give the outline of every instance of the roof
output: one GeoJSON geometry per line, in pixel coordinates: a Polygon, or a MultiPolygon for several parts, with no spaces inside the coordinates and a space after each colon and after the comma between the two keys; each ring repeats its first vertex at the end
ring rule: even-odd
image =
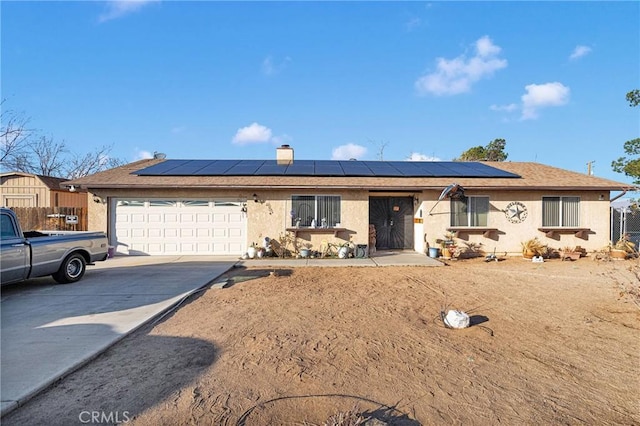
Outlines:
{"type": "MultiPolygon", "coordinates": [[[[168,188],[183,189],[187,187],[196,188],[214,188],[317,189],[321,188],[379,190],[404,190],[441,189],[451,184],[453,180],[467,189],[474,188],[520,190],[524,189],[587,190],[617,191],[634,188],[631,185],[541,164],[533,162],[481,162],[483,164],[508,173],[510,177],[446,176],[427,177],[413,176],[396,177],[384,176],[306,176],[274,175],[256,176],[252,174],[242,175],[140,175],[139,171],[173,160],[159,159],[146,159],[70,181],[65,183],[91,189],[144,188],[155,189],[168,188]],[[519,176],[514,178],[511,174],[519,176]]],[[[367,162],[385,164],[391,162],[367,162]]]]}
{"type": "Polygon", "coordinates": [[[69,181],[65,178],[54,177],[23,172],[14,171],[12,172],[8,172],[0,173],[0,177],[12,176],[35,177],[39,179],[45,186],[52,190],[66,190],[61,186],[63,182],[69,181]]]}

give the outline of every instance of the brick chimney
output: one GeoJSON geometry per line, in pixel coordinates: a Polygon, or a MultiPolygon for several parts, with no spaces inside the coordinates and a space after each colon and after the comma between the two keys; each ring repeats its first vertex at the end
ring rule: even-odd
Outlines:
{"type": "Polygon", "coordinates": [[[278,165],[289,165],[293,163],[294,159],[294,150],[288,145],[284,144],[277,148],[276,153],[276,159],[278,165]]]}

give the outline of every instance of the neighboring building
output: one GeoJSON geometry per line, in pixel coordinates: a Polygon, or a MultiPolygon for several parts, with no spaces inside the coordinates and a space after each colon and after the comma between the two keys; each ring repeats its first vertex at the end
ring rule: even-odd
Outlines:
{"type": "Polygon", "coordinates": [[[111,243],[121,254],[199,254],[242,255],[252,243],[291,233],[316,249],[324,242],[351,241],[356,244],[368,245],[370,224],[375,227],[377,249],[408,249],[423,253],[448,233],[454,233],[461,243],[480,246],[485,253],[520,254],[522,241],[537,237],[553,248],[580,246],[587,250],[597,250],[607,245],[610,239],[610,191],[630,190],[626,184],[530,162],[414,162],[294,160],[292,148],[283,146],[277,149],[277,160],[170,160],[159,158],[140,161],[68,182],[94,194],[95,203],[89,203],[89,229],[107,231],[111,243]],[[464,192],[464,197],[442,197],[443,190],[454,183],[464,192]]]}
{"type": "Polygon", "coordinates": [[[68,179],[33,174],[21,172],[6,172],[0,174],[0,201],[4,207],[87,207],[87,189],[71,192],[68,187],[60,185],[68,179]]]}
{"type": "Polygon", "coordinates": [[[611,240],[614,242],[622,238],[625,234],[629,240],[635,244],[636,248],[640,248],[640,210],[636,200],[626,199],[619,199],[611,202],[611,240]]]}

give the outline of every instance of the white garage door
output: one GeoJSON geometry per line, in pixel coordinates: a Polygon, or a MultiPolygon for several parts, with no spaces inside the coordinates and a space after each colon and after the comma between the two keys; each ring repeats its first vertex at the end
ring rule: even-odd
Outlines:
{"type": "Polygon", "coordinates": [[[114,227],[117,240],[117,252],[122,254],[163,255],[179,254],[190,255],[240,255],[246,251],[246,214],[242,212],[243,203],[235,201],[213,200],[120,199],[116,201],[114,227]]]}

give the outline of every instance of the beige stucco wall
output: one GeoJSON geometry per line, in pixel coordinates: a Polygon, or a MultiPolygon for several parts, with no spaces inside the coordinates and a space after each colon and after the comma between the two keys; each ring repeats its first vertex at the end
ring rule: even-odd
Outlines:
{"type": "MultiPolygon", "coordinates": [[[[522,241],[535,237],[555,249],[567,246],[580,246],[589,251],[601,249],[609,242],[609,194],[600,192],[492,191],[466,191],[467,195],[490,196],[490,211],[487,228],[497,228],[498,232],[486,238],[480,233],[460,234],[460,242],[479,243],[486,253],[491,253],[520,255],[522,241]],[[580,226],[591,230],[586,240],[576,237],[573,233],[561,234],[556,238],[548,238],[538,229],[542,224],[542,196],[581,196],[580,226]],[[508,221],[503,211],[511,201],[520,201],[527,207],[528,215],[524,222],[515,224],[508,221]]],[[[338,195],[342,196],[341,215],[341,225],[348,230],[335,236],[333,232],[319,233],[298,232],[299,244],[309,244],[317,250],[323,240],[339,243],[350,239],[354,244],[368,244],[369,192],[365,190],[325,190],[301,191],[267,190],[209,190],[176,188],[163,190],[124,189],[94,192],[96,196],[104,198],[106,203],[89,202],[89,229],[109,232],[108,215],[116,198],[140,198],[143,192],[145,198],[192,198],[227,199],[247,202],[247,247],[253,242],[260,243],[264,237],[277,238],[290,226],[291,195],[338,195]],[[259,202],[253,202],[253,192],[258,196],[259,202]]],[[[436,204],[440,191],[425,191],[415,194],[418,199],[415,206],[414,221],[415,251],[426,253],[428,245],[434,245],[436,239],[443,238],[449,226],[449,199],[436,204]]]]}
{"type": "Polygon", "coordinates": [[[108,209],[107,198],[102,198],[90,192],[88,194],[88,231],[94,231],[107,232],[108,228],[108,209]],[[99,202],[94,202],[94,197],[98,198],[99,202]]]}
{"type": "Polygon", "coordinates": [[[291,220],[290,216],[292,195],[341,195],[341,227],[347,230],[334,235],[332,230],[317,230],[310,232],[303,229],[297,232],[298,243],[301,247],[305,245],[315,250],[319,249],[323,241],[340,244],[350,240],[355,244],[367,244],[369,215],[368,210],[368,191],[323,191],[315,190],[311,192],[299,191],[261,191],[257,194],[260,202],[254,202],[251,197],[247,204],[247,213],[248,217],[247,232],[249,242],[259,243],[266,237],[277,239],[286,232],[286,228],[291,228],[291,220]]]}
{"type": "MultiPolygon", "coordinates": [[[[460,242],[480,243],[486,253],[492,253],[494,249],[499,254],[521,255],[521,242],[536,237],[551,248],[558,249],[568,246],[580,246],[589,251],[601,249],[609,243],[610,223],[609,193],[587,191],[581,192],[514,191],[467,191],[466,196],[490,196],[490,210],[487,227],[499,229],[488,238],[479,233],[461,233],[460,242]],[[538,230],[542,225],[542,196],[580,196],[580,227],[590,229],[586,239],[579,238],[573,233],[559,233],[553,238],[547,237],[544,232],[538,230]],[[522,223],[511,223],[507,218],[504,211],[508,204],[517,200],[527,207],[527,218],[522,223]],[[602,194],[603,201],[599,199],[602,194]]],[[[435,201],[427,201],[421,204],[426,213],[433,207],[432,214],[425,213],[423,227],[419,230],[429,244],[434,245],[436,239],[443,238],[449,225],[450,200],[443,200],[434,207],[435,201]]],[[[431,199],[437,199],[438,194],[433,193],[423,195],[431,199]]],[[[416,229],[416,236],[420,234],[416,229]]]]}

